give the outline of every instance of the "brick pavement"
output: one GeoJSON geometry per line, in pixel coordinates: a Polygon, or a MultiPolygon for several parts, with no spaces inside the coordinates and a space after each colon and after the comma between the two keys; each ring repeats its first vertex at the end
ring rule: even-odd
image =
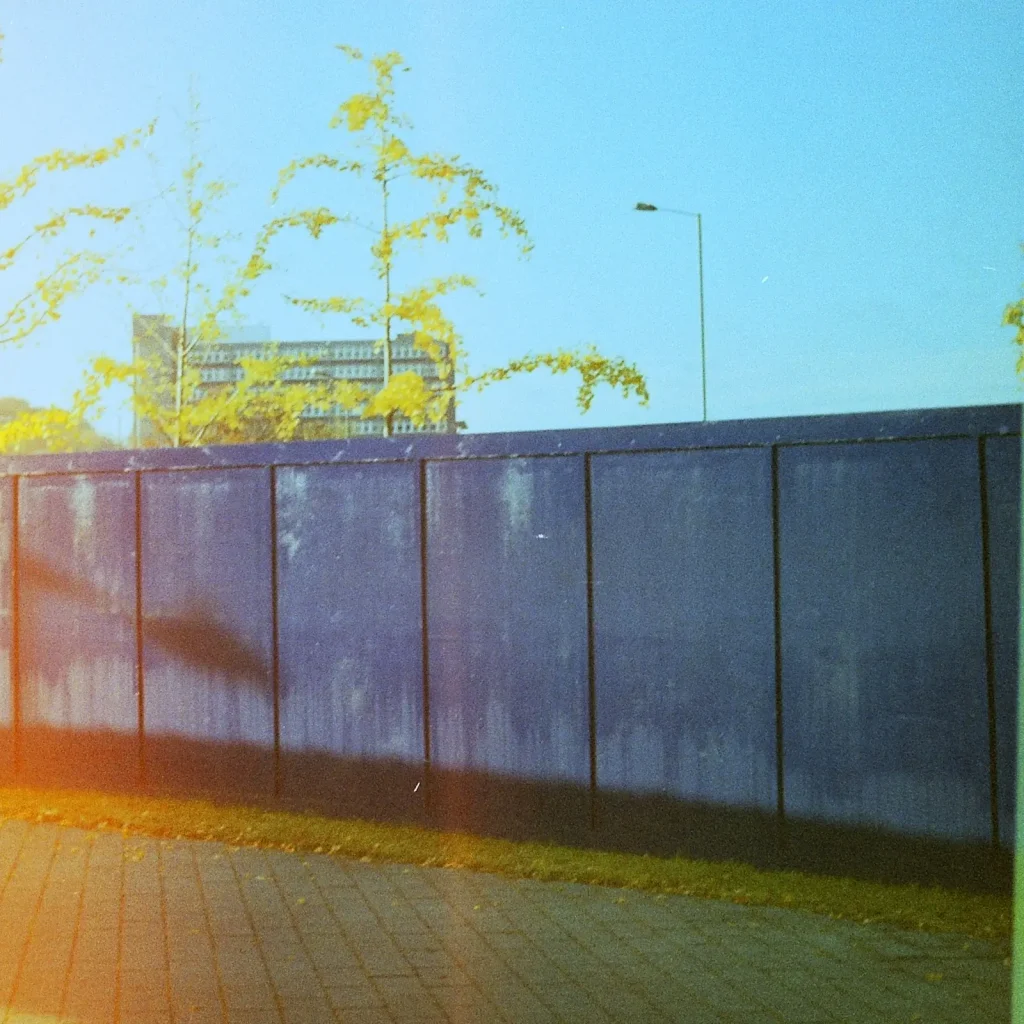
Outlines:
{"type": "Polygon", "coordinates": [[[317,855],[235,848],[212,842],[166,841],[13,821],[0,822],[0,1020],[3,1024],[216,1022],[390,1024],[394,1022],[667,1022],[773,1024],[1009,1021],[1009,950],[954,936],[936,936],[852,924],[798,912],[578,885],[509,880],[465,871],[365,863],[317,855]]]}

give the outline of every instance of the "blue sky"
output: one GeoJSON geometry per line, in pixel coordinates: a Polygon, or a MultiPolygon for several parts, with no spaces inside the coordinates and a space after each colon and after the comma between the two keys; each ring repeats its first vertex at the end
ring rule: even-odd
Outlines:
{"type": "MultiPolygon", "coordinates": [[[[293,159],[322,151],[352,159],[354,135],[327,125],[341,101],[372,86],[369,74],[334,47],[345,42],[370,55],[398,50],[411,70],[397,75],[395,107],[414,122],[404,137],[414,151],[458,155],[498,185],[500,201],[523,215],[537,247],[528,261],[488,223],[483,239],[400,251],[394,282],[399,288],[454,272],[474,274],[484,295],[463,291],[445,302],[477,371],[522,354],[590,344],[636,362],[649,379],[652,399],[647,409],[603,389],[586,417],[574,407],[575,381],[541,372],[464,397],[459,414],[474,432],[700,420],[701,380],[696,228],[692,217],[633,211],[637,200],[703,214],[708,416],[711,420],[1022,401],[1012,331],[999,322],[1024,281],[1022,38],[1018,5],[1007,0],[826,5],[812,2],[596,3],[478,0],[268,3],[251,0],[165,0],[154,2],[5,0],[0,12],[5,61],[0,66],[0,179],[11,179],[28,159],[53,149],[94,147],[159,115],[157,132],[146,148],[96,170],[50,175],[28,200],[0,213],[0,243],[65,204],[140,202],[178,179],[186,159],[184,127],[190,73],[202,104],[201,153],[210,174],[238,183],[207,228],[241,235],[220,252],[244,259],[261,224],[288,209],[325,205],[378,225],[378,196],[368,184],[325,171],[304,171],[273,208],[266,201],[279,169],[293,159]]],[[[0,349],[0,390],[41,404],[67,401],[89,356],[130,354],[130,311],[173,311],[180,303],[143,288],[93,290],[20,349],[0,349]]],[[[239,311],[279,340],[367,337],[342,317],[321,319],[290,307],[280,295],[381,294],[369,262],[370,233],[342,225],[315,242],[295,231],[269,252],[275,266],[239,311]]],[[[169,272],[184,254],[170,204],[146,204],[144,228],[121,263],[150,278],[169,272]]],[[[397,182],[391,215],[402,219],[424,213],[433,192],[417,183],[397,182]]],[[[130,429],[115,392],[100,427],[113,435],[130,429]]],[[[33,274],[0,278],[0,304],[6,309],[33,274]]],[[[51,260],[84,236],[73,234],[41,254],[51,260]]],[[[111,231],[96,242],[126,245],[129,233],[111,231]]],[[[207,260],[211,286],[226,269],[207,260]]]]}

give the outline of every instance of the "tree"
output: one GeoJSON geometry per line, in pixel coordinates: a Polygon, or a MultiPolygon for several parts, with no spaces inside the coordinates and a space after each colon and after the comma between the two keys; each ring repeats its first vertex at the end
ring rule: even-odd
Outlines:
{"type": "Polygon", "coordinates": [[[100,392],[118,378],[118,369],[112,360],[98,360],[88,375],[82,388],[74,393],[69,410],[58,407],[35,408],[21,398],[0,398],[0,452],[11,454],[24,454],[111,449],[117,446],[97,433],[86,418],[101,414],[100,392]]]}
{"type": "MultiPolygon", "coordinates": [[[[193,117],[188,123],[191,154],[180,185],[163,190],[162,195],[181,191],[185,210],[185,258],[173,273],[181,280],[180,327],[164,333],[169,343],[128,364],[102,357],[90,363],[68,409],[15,409],[16,414],[0,428],[0,450],[25,452],[31,450],[60,451],[79,447],[91,436],[86,416],[100,413],[100,393],[115,382],[132,382],[134,410],[152,427],[151,443],[178,445],[269,439],[289,439],[296,434],[304,408],[354,402],[362,391],[347,382],[322,382],[312,388],[285,379],[286,370],[305,361],[280,357],[241,361],[242,378],[225,386],[206,387],[193,363],[198,347],[215,343],[223,334],[219,318],[234,313],[237,301],[249,294],[248,284],[261,272],[255,269],[272,237],[285,226],[305,226],[315,235],[320,229],[315,213],[274,220],[259,233],[254,254],[214,300],[200,278],[199,251],[218,247],[228,236],[204,235],[201,230],[206,211],[229,191],[223,180],[199,182],[202,163],[196,152],[199,103],[190,89],[193,117]]],[[[17,302],[0,322],[0,342],[20,343],[43,324],[60,319],[60,307],[69,297],[103,278],[109,256],[94,252],[71,253],[17,302]]],[[[0,182],[0,212],[34,188],[42,171],[99,166],[155,132],[155,120],[145,128],[118,138],[107,148],[78,154],[60,150],[27,163],[12,182],[0,182]]],[[[7,270],[31,243],[58,235],[74,216],[121,222],[133,212],[131,207],[106,208],[84,205],[56,213],[8,250],[0,249],[0,271],[7,270]]],[[[137,282],[135,275],[117,274],[119,283],[137,282]]],[[[167,276],[152,283],[159,289],[167,290],[167,276]]]]}
{"type": "MultiPolygon", "coordinates": [[[[84,386],[73,397],[70,409],[33,408],[26,403],[9,405],[0,428],[0,451],[55,451],[97,446],[97,436],[84,417],[98,408],[100,390],[117,378],[114,368],[101,360],[87,377],[84,386]]],[[[5,297],[0,308],[0,344],[21,344],[42,326],[59,320],[64,303],[110,274],[109,255],[91,250],[65,253],[52,269],[38,278],[27,292],[11,302],[5,297]]],[[[97,167],[142,144],[143,140],[154,133],[155,120],[145,127],[115,138],[109,146],[77,152],[59,149],[35,158],[22,165],[13,179],[0,180],[0,213],[10,209],[17,200],[26,198],[39,183],[41,174],[57,171],[97,167]]],[[[132,213],[131,207],[103,207],[87,204],[52,213],[20,238],[0,245],[0,272],[10,272],[20,259],[43,243],[57,238],[75,221],[121,223],[132,213]]],[[[96,235],[95,225],[87,232],[90,239],[96,235]]]]}
{"type": "MultiPolygon", "coordinates": [[[[448,229],[462,222],[472,239],[482,238],[484,213],[497,221],[503,238],[513,234],[522,240],[521,255],[526,258],[533,248],[524,221],[516,212],[493,201],[496,189],[477,168],[437,155],[414,156],[393,129],[413,126],[392,112],[393,70],[404,61],[396,51],[370,59],[376,78],[376,93],[356,93],[341,105],[329,124],[332,129],[344,124],[373,155],[371,164],[319,154],[293,161],[281,171],[271,198],[276,201],[285,185],[303,168],[325,168],[361,176],[369,169],[380,191],[383,226],[371,251],[378,278],[384,282],[382,303],[372,307],[364,297],[335,296],[325,299],[285,297],[293,304],[312,312],[347,314],[357,326],[382,328],[383,388],[371,396],[363,408],[363,417],[383,416],[386,435],[390,435],[394,413],[401,412],[418,425],[443,419],[457,392],[473,386],[480,390],[492,383],[545,366],[556,374],[576,370],[583,376],[576,402],[583,412],[590,408],[595,386],[602,381],[620,389],[626,398],[635,393],[643,406],[649,399],[645,379],[633,365],[603,356],[594,348],[527,356],[481,374],[455,380],[462,363],[461,339],[435,300],[461,287],[477,288],[473,277],[454,275],[393,295],[391,281],[396,245],[402,238],[421,244],[431,230],[438,241],[448,241],[448,229]],[[393,180],[409,175],[438,187],[432,211],[408,223],[390,224],[388,214],[389,189],[393,180]],[[434,383],[413,372],[392,373],[392,321],[411,323],[413,345],[437,364],[439,383],[434,383]],[[461,187],[459,201],[449,204],[449,192],[461,187]]],[[[354,221],[350,215],[338,216],[323,208],[292,216],[316,216],[319,226],[354,221]]],[[[337,48],[357,63],[364,59],[360,50],[341,44],[337,48]]],[[[266,269],[256,262],[253,271],[266,269]]]]}
{"type": "MultiPolygon", "coordinates": [[[[96,283],[107,274],[109,255],[90,250],[66,253],[50,271],[36,280],[31,289],[8,306],[6,298],[0,310],[0,344],[16,344],[24,341],[39,328],[60,319],[62,307],[70,298],[96,283]]],[[[22,165],[14,178],[0,181],[0,213],[10,208],[16,200],[25,198],[38,184],[41,174],[57,171],[97,167],[121,155],[126,149],[138,147],[155,129],[155,120],[145,127],[115,138],[109,146],[76,152],[59,149],[33,159],[22,165]]],[[[119,223],[132,212],[130,207],[109,208],[86,204],[51,214],[48,219],[36,225],[22,237],[7,244],[0,242],[0,272],[10,271],[18,260],[42,242],[54,239],[67,229],[71,222],[78,220],[119,223]]],[[[96,226],[89,230],[89,238],[96,236],[96,226]]],[[[0,45],[4,37],[0,32],[0,45]]]]}
{"type": "MultiPolygon", "coordinates": [[[[1002,322],[1002,326],[1015,326],[1017,329],[1014,341],[1024,349],[1024,297],[1015,303],[1007,305],[1004,311],[1002,322]]],[[[1022,351],[1016,365],[1016,374],[1024,374],[1024,351],[1022,351]]],[[[1022,251],[1024,251],[1024,245],[1021,245],[1022,251]]]]}
{"type": "MultiPolygon", "coordinates": [[[[223,316],[237,317],[237,302],[249,294],[249,284],[270,265],[263,259],[271,238],[284,226],[305,226],[314,234],[319,230],[315,214],[280,219],[261,229],[252,255],[215,298],[201,276],[200,252],[218,248],[230,236],[203,233],[205,216],[232,187],[221,179],[202,180],[203,163],[198,156],[199,102],[190,86],[191,119],[187,123],[190,156],[179,184],[163,190],[163,194],[178,193],[182,196],[184,259],[172,272],[180,283],[177,324],[165,316],[156,317],[147,336],[147,352],[136,353],[132,364],[119,364],[116,372],[133,383],[133,405],[137,419],[145,422],[147,437],[135,439],[145,445],[180,446],[265,440],[289,440],[296,435],[304,409],[357,401],[363,391],[349,382],[319,382],[314,387],[287,379],[287,371],[312,360],[283,357],[274,352],[267,358],[241,358],[237,379],[218,384],[203,380],[198,364],[205,350],[224,338],[223,316]]],[[[152,282],[157,291],[167,294],[169,278],[165,275],[152,282]]]]}

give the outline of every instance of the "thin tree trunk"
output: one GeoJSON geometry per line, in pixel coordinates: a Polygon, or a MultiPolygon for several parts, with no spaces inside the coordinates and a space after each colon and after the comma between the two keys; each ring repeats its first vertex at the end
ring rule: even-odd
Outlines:
{"type": "MultiPolygon", "coordinates": [[[[184,280],[185,287],[181,328],[176,347],[176,371],[174,411],[173,447],[180,447],[182,443],[183,378],[188,350],[188,319],[192,270],[191,262],[194,244],[195,227],[190,215],[187,237],[187,253],[184,280]]],[[[186,197],[190,212],[192,204],[192,183],[190,178],[186,197]]]]}
{"type": "MultiPolygon", "coordinates": [[[[391,317],[389,313],[385,321],[385,331],[383,377],[383,387],[387,388],[391,374],[391,317]]],[[[383,197],[383,226],[385,244],[387,241],[388,223],[387,208],[388,194],[386,168],[382,183],[383,197]]],[[[385,262],[386,304],[390,304],[390,254],[385,262]]],[[[389,411],[384,417],[384,437],[392,437],[393,413],[389,411]]],[[[383,145],[387,145],[387,135],[383,132],[383,145]]]]}

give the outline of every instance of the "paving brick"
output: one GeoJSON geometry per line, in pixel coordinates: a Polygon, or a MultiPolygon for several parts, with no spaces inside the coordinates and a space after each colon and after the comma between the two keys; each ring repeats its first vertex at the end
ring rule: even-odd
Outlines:
{"type": "Polygon", "coordinates": [[[238,960],[219,963],[217,975],[219,981],[224,988],[239,989],[245,988],[254,989],[267,989],[270,984],[269,976],[261,963],[238,960]]]}
{"type": "MultiPolygon", "coordinates": [[[[336,1024],[340,1020],[326,1000],[308,1001],[301,1001],[297,1000],[288,1003],[283,1008],[282,1018],[285,1024],[336,1024]]],[[[344,1019],[345,1024],[350,1020],[347,1015],[344,1019]]]]}
{"type": "Polygon", "coordinates": [[[440,987],[451,985],[468,984],[470,979],[458,966],[451,962],[445,962],[434,966],[426,967],[414,967],[416,976],[422,983],[431,988],[440,987]]]}
{"type": "Polygon", "coordinates": [[[117,961],[101,964],[73,964],[67,976],[66,986],[67,991],[88,993],[91,999],[102,1000],[115,991],[119,969],[117,961]]]}
{"type": "MultiPolygon", "coordinates": [[[[395,1018],[383,1009],[366,1008],[352,1010],[345,1013],[343,1018],[334,1018],[342,1020],[344,1024],[396,1024],[395,1018]]],[[[304,1024],[300,1018],[289,1022],[289,1024],[304,1024]]]]}
{"type": "Polygon", "coordinates": [[[0,1006],[4,1006],[11,1000],[17,980],[17,966],[0,968],[0,1006]]]}
{"type": "Polygon", "coordinates": [[[228,1019],[225,1012],[218,1008],[198,1007],[194,1009],[187,1009],[176,1013],[173,1019],[178,1024],[225,1024],[228,1019]]]}
{"type": "Polygon", "coordinates": [[[253,936],[255,932],[248,919],[243,917],[218,917],[211,914],[210,933],[216,937],[253,936]]]}
{"type": "Polygon", "coordinates": [[[358,985],[368,981],[370,977],[359,967],[352,967],[344,969],[324,970],[317,967],[317,973],[322,986],[326,988],[337,986],[343,987],[353,985],[358,985]]]}
{"type": "Polygon", "coordinates": [[[153,1013],[165,1012],[170,1013],[170,1002],[163,986],[150,985],[144,986],[121,987],[117,995],[117,1004],[122,1014],[132,1016],[153,1013]]]}
{"type": "Polygon", "coordinates": [[[66,1020],[70,1018],[76,1024],[107,1024],[114,1019],[114,1004],[113,1000],[97,1002],[83,1001],[71,998],[65,1004],[61,1012],[61,1019],[66,1020]]]}
{"type": "Polygon", "coordinates": [[[347,1024],[458,1022],[673,1021],[760,1024],[805,1024],[833,1020],[849,1024],[888,1024],[917,1012],[934,1024],[962,1024],[969,1019],[1008,1023],[1010,975],[999,946],[939,936],[833,921],[806,913],[562,884],[516,881],[454,870],[368,864],[333,857],[238,849],[202,842],[169,843],[0,821],[0,1004],[27,1013],[109,1023],[120,970],[121,1022],[169,1020],[172,1006],[177,1024],[343,1021],[347,1024]],[[171,1005],[167,1005],[165,965],[170,962],[171,1005]]]}
{"type": "Polygon", "coordinates": [[[26,979],[25,984],[20,984],[14,997],[13,1004],[21,1012],[29,1015],[30,1020],[55,1018],[59,1011],[61,1000],[61,984],[49,984],[44,980],[33,977],[26,979]]]}
{"type": "Polygon", "coordinates": [[[65,975],[56,973],[53,966],[39,965],[21,971],[18,975],[13,990],[12,1002],[17,1006],[28,1002],[35,1008],[37,1013],[54,1013],[59,1004],[65,975]]]}
{"type": "Polygon", "coordinates": [[[277,994],[273,986],[267,981],[255,981],[237,982],[225,977],[222,987],[222,993],[223,999],[229,1009],[251,1008],[258,1009],[274,1009],[277,1004],[277,994]]]}
{"type": "Polygon", "coordinates": [[[278,1008],[272,1008],[258,1009],[250,1007],[235,1009],[229,1007],[227,1013],[228,1024],[280,1024],[284,1020],[278,1008]]]}
{"type": "MultiPolygon", "coordinates": [[[[591,998],[581,989],[576,986],[565,985],[546,989],[536,993],[537,997],[561,1019],[567,1021],[581,1021],[585,1020],[607,1022],[617,1020],[615,1016],[605,1011],[595,999],[591,998]]],[[[631,1015],[629,1019],[638,1019],[631,1015]]]]}
{"type": "Polygon", "coordinates": [[[139,1012],[129,1011],[122,1011],[120,1019],[120,1024],[173,1024],[173,1019],[170,1013],[151,1011],[143,1011],[139,1012]]]}
{"type": "Polygon", "coordinates": [[[157,972],[163,972],[166,968],[166,958],[163,950],[152,948],[127,946],[121,952],[121,962],[123,969],[135,972],[142,972],[151,974],[157,972]]]}
{"type": "Polygon", "coordinates": [[[344,1011],[347,1017],[347,1011],[383,1007],[384,1003],[383,997],[377,989],[367,985],[349,985],[347,986],[329,986],[324,989],[326,1001],[339,1012],[344,1011]]]}
{"type": "Polygon", "coordinates": [[[196,1015],[212,1016],[219,1020],[223,1013],[221,996],[217,988],[209,988],[201,987],[194,989],[173,989],[171,1003],[175,1017],[179,1019],[198,1016],[196,1015]]]}

